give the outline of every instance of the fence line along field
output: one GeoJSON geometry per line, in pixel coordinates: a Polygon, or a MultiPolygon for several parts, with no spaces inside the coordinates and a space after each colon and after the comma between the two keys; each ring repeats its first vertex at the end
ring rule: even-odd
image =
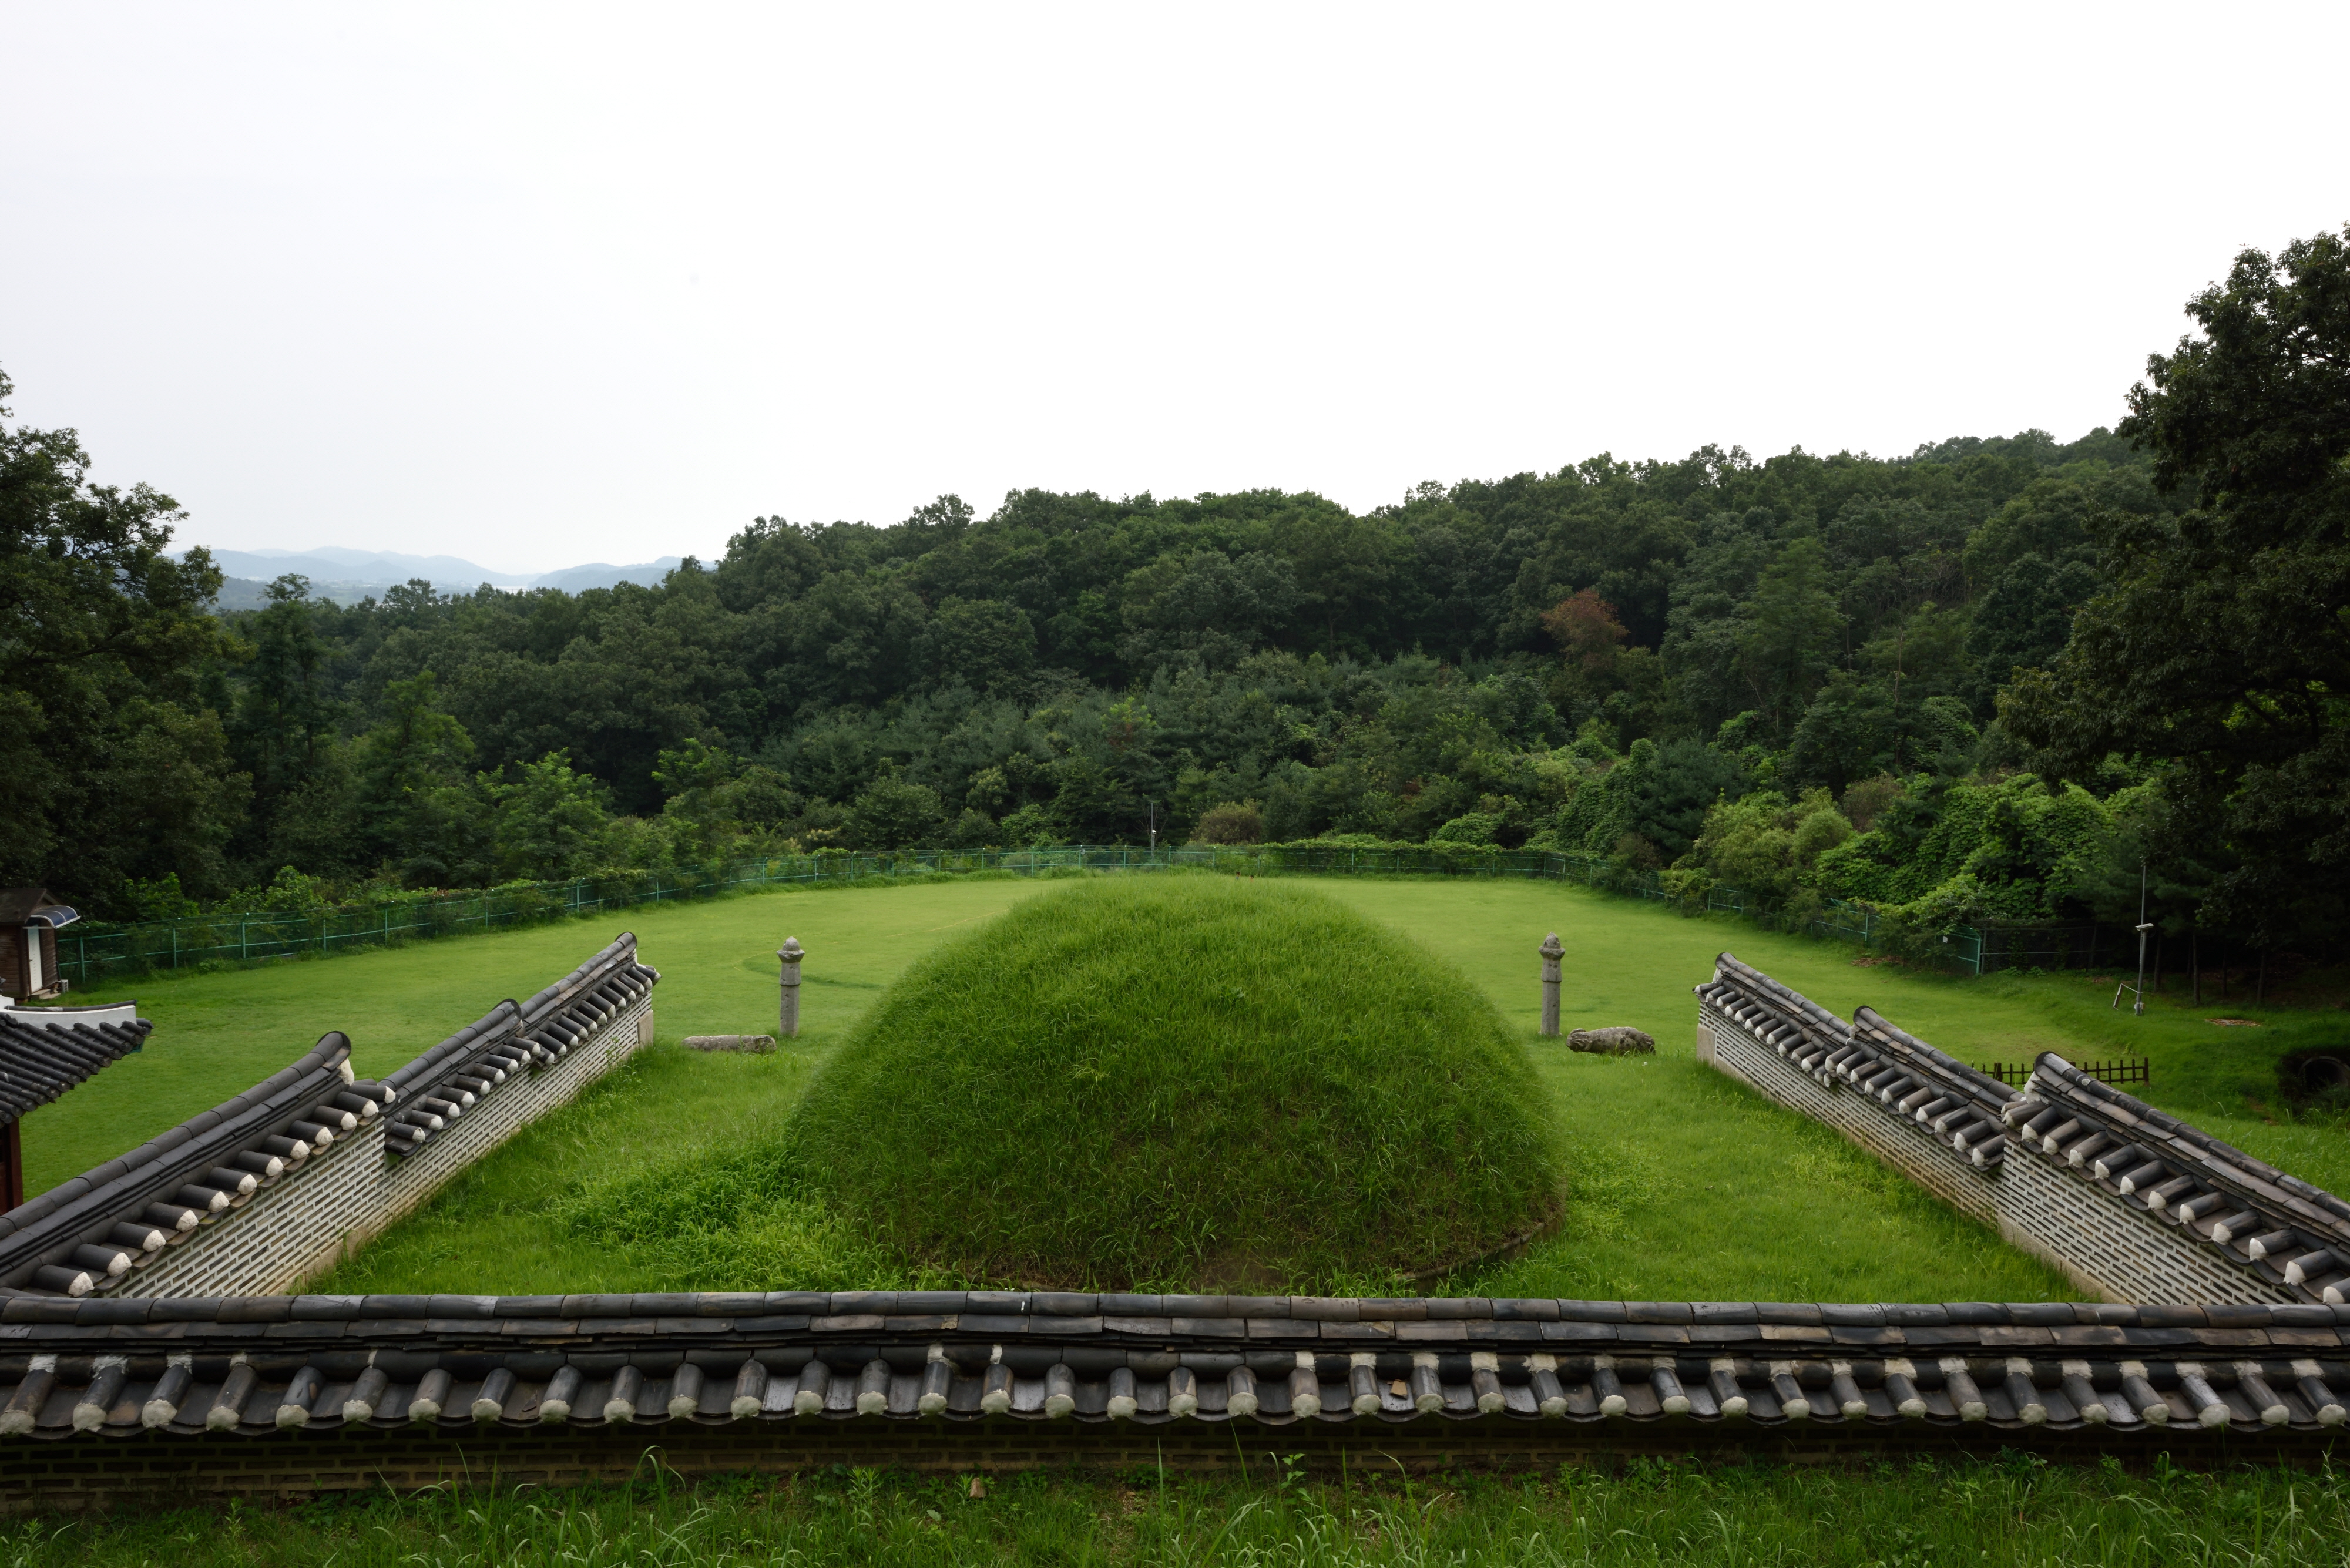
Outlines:
{"type": "MultiPolygon", "coordinates": [[[[2223,1030],[2159,1008],[2131,1028],[2100,1011],[2083,983],[2054,977],[1960,981],[1887,966],[1854,966],[1848,949],[1672,913],[1555,884],[1316,879],[1314,886],[1448,959],[1487,992],[1512,1028],[1535,1035],[1541,933],[1557,929],[1566,947],[1565,1027],[1626,1023],[1649,1031],[1662,1044],[1657,1058],[1596,1059],[1537,1042],[1534,1060],[1574,1149],[1569,1203],[1560,1229],[1518,1259],[1449,1282],[1449,1289],[1630,1299],[2020,1300],[2071,1296],[2064,1282],[1804,1118],[1773,1108],[1695,1063],[1690,992],[1728,944],[1833,1008],[1874,1003],[1958,1055],[2013,1058],[2053,1048],[2085,1060],[2126,1044],[2156,1063],[2150,1098],[2323,1185],[2344,1185],[2339,1130],[2256,1115],[2276,1054],[2307,1032],[2288,1017],[2273,1031],[2223,1030]]],[[[647,961],[663,971],[657,1044],[577,1105],[532,1128],[333,1277],[335,1290],[525,1292],[711,1287],[724,1249],[620,1245],[564,1220],[619,1175],[734,1146],[787,1116],[814,1065],[908,964],[946,937],[983,922],[1052,884],[1004,877],[754,897],[630,910],[647,961]],[[776,998],[775,949],[787,933],[806,944],[804,1034],[767,1056],[678,1050],[684,1035],[771,1030],[776,998]]],[[[580,928],[563,922],[445,944],[224,974],[144,980],[133,992],[159,1027],[147,1050],[27,1122],[28,1189],[38,1191],[266,1075],[333,1027],[351,1033],[360,1073],[391,1065],[504,996],[525,994],[578,947],[580,928]]],[[[821,1225],[783,1236],[781,1250],[733,1262],[814,1288],[882,1285],[897,1266],[821,1225]]]]}
{"type": "MultiPolygon", "coordinates": [[[[689,900],[742,891],[857,880],[868,877],[1006,871],[1024,876],[1080,870],[1191,869],[1249,876],[1413,876],[1530,878],[1579,883],[1673,905],[1684,913],[1747,914],[1750,900],[1737,888],[1716,885],[1687,894],[1659,875],[1603,855],[1441,843],[1377,848],[1308,844],[1291,845],[1039,847],[759,856],[660,870],[512,884],[476,891],[413,893],[325,909],[242,909],[132,923],[76,922],[69,936],[58,938],[57,966],[63,977],[85,990],[145,973],[221,968],[272,959],[325,957],[424,939],[478,934],[569,916],[611,916],[643,904],[689,900]]],[[[1972,975],[2040,965],[2066,969],[2095,962],[2100,932],[2095,925],[1981,928],[1959,921],[1943,930],[1938,961],[1972,975]]],[[[1829,898],[1804,929],[1871,945],[1903,929],[1863,905],[1829,898]]]]}

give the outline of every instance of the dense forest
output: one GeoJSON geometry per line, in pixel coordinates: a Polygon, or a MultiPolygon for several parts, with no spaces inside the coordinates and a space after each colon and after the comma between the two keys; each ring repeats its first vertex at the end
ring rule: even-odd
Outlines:
{"type": "Polygon", "coordinates": [[[218,576],[204,551],[168,552],[185,519],[163,494],[95,485],[73,432],[0,427],[0,567],[8,601],[0,732],[16,818],[0,870],[115,917],[668,866],[754,850],[1326,839],[1577,849],[1777,907],[1856,897],[1915,922],[2135,917],[2142,864],[2168,929],[2204,926],[2262,946],[2337,934],[2343,743],[2344,453],[2350,451],[2345,244],[2325,234],[2272,258],[2253,252],[2190,306],[2204,332],[2153,361],[2117,431],[1944,441],[1898,458],[1704,449],[1677,462],[1593,459],[1550,472],[1421,487],[1361,515],[1315,494],[1262,492],[1175,500],[1016,491],[986,514],[948,495],[893,525],[754,519],[714,562],[686,561],[658,587],[445,596],[421,583],[343,608],[282,577],[261,609],[215,614],[218,576]]]}

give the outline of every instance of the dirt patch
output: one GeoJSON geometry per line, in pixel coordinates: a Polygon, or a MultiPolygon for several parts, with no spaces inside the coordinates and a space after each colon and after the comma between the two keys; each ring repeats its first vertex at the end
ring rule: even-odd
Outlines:
{"type": "Polygon", "coordinates": [[[1204,1257],[1195,1272],[1200,1290],[1206,1293],[1272,1294],[1284,1289],[1283,1274],[1260,1258],[1237,1251],[1229,1251],[1204,1257]]]}

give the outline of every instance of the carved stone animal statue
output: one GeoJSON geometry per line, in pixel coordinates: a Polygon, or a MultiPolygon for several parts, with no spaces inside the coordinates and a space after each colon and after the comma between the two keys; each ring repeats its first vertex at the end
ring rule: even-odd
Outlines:
{"type": "Polygon", "coordinates": [[[1625,1026],[1612,1026],[1595,1029],[1576,1029],[1568,1035],[1568,1044],[1571,1050],[1584,1053],[1616,1055],[1636,1054],[1653,1054],[1657,1048],[1653,1037],[1639,1029],[1625,1026]]]}

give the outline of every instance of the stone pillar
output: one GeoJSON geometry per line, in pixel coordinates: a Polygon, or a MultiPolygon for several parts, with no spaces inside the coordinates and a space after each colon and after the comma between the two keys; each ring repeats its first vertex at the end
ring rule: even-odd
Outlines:
{"type": "Polygon", "coordinates": [[[1557,933],[1553,931],[1538,950],[1543,960],[1543,1000],[1541,1034],[1545,1037],[1557,1037],[1560,1033],[1560,1005],[1561,963],[1564,950],[1557,933]]]}
{"type": "Polygon", "coordinates": [[[799,988],[801,984],[800,963],[806,952],[795,938],[787,937],[783,948],[776,951],[781,963],[781,989],[779,1034],[785,1038],[795,1037],[799,1033],[799,988]]]}

